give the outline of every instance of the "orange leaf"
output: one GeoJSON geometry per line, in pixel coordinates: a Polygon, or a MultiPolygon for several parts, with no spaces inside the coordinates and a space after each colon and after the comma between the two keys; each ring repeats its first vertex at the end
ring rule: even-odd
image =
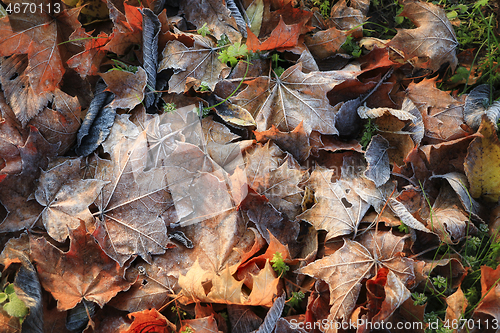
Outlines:
{"type": "Polygon", "coordinates": [[[128,318],[134,318],[134,320],[130,327],[125,331],[121,331],[121,333],[166,333],[175,332],[175,325],[171,323],[171,322],[155,309],[154,308],[150,310],[145,310],[140,312],[136,312],[128,314],[128,318]]]}
{"type": "Polygon", "coordinates": [[[301,28],[301,24],[286,25],[283,20],[280,16],[280,20],[278,25],[272,32],[268,39],[261,43],[255,35],[247,26],[247,31],[248,37],[246,45],[250,51],[262,51],[286,48],[296,46],[298,43],[298,39],[300,32],[301,28]]]}

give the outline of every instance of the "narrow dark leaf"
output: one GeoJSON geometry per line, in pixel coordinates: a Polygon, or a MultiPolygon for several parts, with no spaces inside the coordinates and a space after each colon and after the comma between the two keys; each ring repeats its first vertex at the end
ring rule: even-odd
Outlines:
{"type": "Polygon", "coordinates": [[[284,292],[283,295],[277,298],[269,311],[266,316],[263,323],[258,330],[252,332],[259,333],[271,333],[274,329],[278,320],[281,316],[285,303],[285,298],[286,294],[284,292]]]}
{"type": "Polygon", "coordinates": [[[247,37],[246,26],[247,25],[239,9],[235,3],[234,0],[226,0],[226,6],[231,12],[231,14],[235,20],[239,31],[245,39],[247,37]]]}
{"type": "Polygon", "coordinates": [[[390,148],[389,143],[385,138],[380,135],[375,135],[372,139],[369,145],[365,154],[365,157],[368,163],[368,168],[365,172],[365,176],[369,179],[373,181],[377,187],[381,186],[389,180],[390,176],[390,170],[388,150],[390,148]]]}
{"type": "Polygon", "coordinates": [[[143,67],[147,75],[147,81],[146,94],[144,100],[146,109],[153,105],[156,99],[155,94],[151,89],[156,89],[156,76],[158,64],[158,36],[161,26],[161,24],[157,16],[149,8],[141,10],[143,18],[142,26],[143,30],[142,42],[143,44],[143,60],[144,62],[143,67]]]}
{"type": "Polygon", "coordinates": [[[339,136],[347,138],[353,138],[357,136],[361,128],[361,119],[357,111],[358,107],[362,105],[359,98],[355,98],[357,99],[347,101],[343,104],[338,112],[335,117],[335,126],[338,130],[339,136]]]}
{"type": "Polygon", "coordinates": [[[43,333],[43,314],[42,293],[42,289],[35,269],[27,257],[23,254],[18,257],[21,259],[22,265],[17,274],[14,283],[15,287],[21,290],[20,292],[16,289],[16,293],[29,309],[29,314],[23,322],[22,327],[22,333],[43,333]]]}
{"type": "Polygon", "coordinates": [[[71,331],[82,331],[88,326],[89,320],[89,314],[91,318],[95,314],[96,310],[96,303],[85,300],[77,304],[79,305],[68,311],[68,314],[66,320],[66,328],[71,331]]]}
{"type": "Polygon", "coordinates": [[[111,126],[113,125],[116,113],[116,109],[112,108],[106,106],[114,99],[114,94],[107,91],[104,91],[106,87],[105,83],[100,80],[96,85],[96,94],[89,107],[88,111],[78,132],[77,137],[77,147],[75,150],[78,155],[82,156],[86,156],[92,153],[109,135],[111,126]]]}
{"type": "Polygon", "coordinates": [[[463,111],[464,119],[467,125],[476,131],[478,129],[481,122],[482,115],[486,112],[487,105],[489,104],[489,95],[490,93],[488,85],[484,84],[478,86],[471,91],[467,97],[465,103],[463,111]]]}

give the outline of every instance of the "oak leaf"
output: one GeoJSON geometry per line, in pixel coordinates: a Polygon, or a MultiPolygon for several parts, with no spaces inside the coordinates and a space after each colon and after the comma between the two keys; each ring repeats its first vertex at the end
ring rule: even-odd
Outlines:
{"type": "Polygon", "coordinates": [[[309,135],[313,129],[324,134],[337,134],[338,132],[335,126],[335,110],[330,104],[326,96],[328,91],[348,78],[353,78],[354,73],[338,71],[322,72],[311,72],[305,75],[302,71],[302,64],[298,63],[284,71],[280,77],[259,77],[248,82],[248,86],[232,100],[252,113],[256,123],[258,132],[268,130],[273,125],[281,131],[291,131],[303,121],[304,132],[309,135]]]}
{"type": "MultiPolygon", "coordinates": [[[[349,318],[358,298],[362,285],[362,281],[377,274],[377,270],[384,267],[395,274],[402,284],[406,286],[414,280],[413,260],[400,256],[399,252],[403,250],[405,237],[398,237],[389,232],[379,232],[369,231],[363,235],[359,242],[345,239],[342,247],[331,255],[318,260],[302,268],[298,272],[326,281],[330,288],[330,314],[335,320],[341,318],[345,320],[349,318]]],[[[398,295],[401,299],[404,295],[398,295]]]]}
{"type": "Polygon", "coordinates": [[[415,29],[398,29],[397,35],[390,41],[389,45],[403,51],[406,59],[421,58],[415,65],[419,68],[428,68],[433,71],[437,71],[441,65],[447,62],[451,65],[452,71],[456,68],[458,61],[455,52],[455,50],[458,45],[454,29],[447,17],[445,11],[436,5],[429,3],[418,1],[410,1],[405,3],[403,12],[400,15],[407,17],[418,27],[415,29]]]}
{"type": "Polygon", "coordinates": [[[92,236],[86,232],[84,224],[70,232],[70,248],[68,252],[62,252],[51,244],[44,238],[31,237],[31,255],[37,266],[37,270],[43,287],[52,294],[58,302],[58,309],[62,311],[71,309],[83,300],[95,302],[102,307],[119,292],[129,288],[130,283],[122,278],[125,268],[120,266],[103,252],[92,236]]]}

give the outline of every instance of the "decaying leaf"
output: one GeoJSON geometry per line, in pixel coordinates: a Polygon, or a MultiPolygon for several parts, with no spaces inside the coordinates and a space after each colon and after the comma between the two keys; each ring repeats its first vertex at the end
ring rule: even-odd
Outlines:
{"type": "Polygon", "coordinates": [[[86,232],[84,224],[70,233],[70,248],[68,252],[62,252],[44,239],[32,237],[30,240],[33,259],[36,263],[42,286],[51,293],[58,302],[58,310],[63,311],[73,308],[83,299],[95,302],[102,307],[120,291],[128,289],[131,284],[123,278],[125,268],[120,266],[103,252],[92,236],[86,232]]]}
{"type": "Polygon", "coordinates": [[[454,30],[443,9],[433,4],[419,1],[410,1],[405,3],[403,12],[400,15],[407,17],[418,27],[415,29],[399,29],[397,35],[390,41],[389,45],[403,51],[406,59],[418,58],[411,62],[418,68],[428,68],[434,71],[438,70],[442,64],[448,62],[453,70],[456,68],[458,61],[455,53],[455,49],[458,45],[454,30]]]}
{"type": "Polygon", "coordinates": [[[384,184],[388,181],[390,177],[390,173],[389,156],[387,152],[390,148],[388,141],[380,135],[375,135],[372,139],[370,143],[367,148],[365,156],[367,160],[368,164],[368,168],[365,172],[366,178],[373,180],[376,186],[378,187],[384,184]]]}
{"type": "Polygon", "coordinates": [[[467,151],[467,156],[464,163],[465,170],[470,186],[470,195],[474,198],[483,197],[489,201],[496,202],[500,197],[500,174],[498,170],[500,154],[500,142],[496,133],[496,125],[489,120],[484,115],[479,131],[482,136],[476,138],[471,142],[467,151]]]}
{"type": "MultiPolygon", "coordinates": [[[[411,259],[402,257],[398,254],[403,250],[405,237],[398,237],[389,232],[379,232],[369,231],[363,235],[359,242],[345,239],[342,247],[331,255],[316,261],[299,270],[299,272],[323,280],[329,284],[330,290],[330,313],[334,320],[341,319],[346,320],[350,315],[356,304],[362,284],[362,280],[374,276],[379,268],[385,267],[391,272],[406,286],[415,278],[413,271],[413,264],[411,259]]],[[[404,298],[405,288],[401,288],[401,294],[397,294],[397,298],[404,298]]]]}

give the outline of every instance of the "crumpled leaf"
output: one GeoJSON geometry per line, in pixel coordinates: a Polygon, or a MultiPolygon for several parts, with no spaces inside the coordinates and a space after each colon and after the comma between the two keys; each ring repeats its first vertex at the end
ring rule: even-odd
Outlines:
{"type": "Polygon", "coordinates": [[[490,95],[490,90],[488,85],[484,84],[476,87],[469,93],[465,101],[464,109],[463,110],[465,123],[474,130],[477,131],[481,123],[482,115],[486,114],[489,119],[496,125],[500,116],[500,105],[498,101],[496,101],[488,107],[490,95]]]}
{"type": "Polygon", "coordinates": [[[311,148],[308,136],[304,133],[303,122],[301,122],[292,132],[280,132],[273,124],[270,130],[259,132],[255,131],[254,133],[258,142],[264,143],[271,139],[283,150],[288,152],[293,155],[295,159],[302,162],[306,160],[309,156],[311,148]]]}
{"type": "Polygon", "coordinates": [[[368,163],[368,167],[365,172],[365,176],[369,179],[373,181],[377,187],[381,186],[387,182],[390,178],[390,173],[389,156],[387,152],[390,148],[389,142],[385,138],[380,135],[375,135],[372,139],[366,150],[365,157],[368,163]]]}
{"type": "Polygon", "coordinates": [[[324,59],[334,55],[339,51],[341,47],[344,43],[347,38],[347,33],[334,27],[325,30],[321,30],[311,35],[307,35],[304,37],[304,41],[311,53],[311,54],[320,59],[324,59]]]}
{"type": "Polygon", "coordinates": [[[88,225],[93,219],[88,207],[93,203],[99,192],[106,183],[102,181],[89,179],[84,180],[80,179],[80,159],[72,159],[52,166],[46,171],[42,170],[42,174],[40,175],[38,188],[35,192],[35,197],[38,203],[44,207],[40,214],[43,223],[49,235],[59,242],[63,242],[67,238],[69,234],[68,230],[74,229],[80,227],[80,221],[85,221],[88,225]]]}
{"type": "MultiPolygon", "coordinates": [[[[358,298],[362,285],[362,280],[374,276],[379,268],[384,267],[395,274],[402,284],[406,286],[414,280],[413,259],[402,257],[398,254],[403,250],[405,237],[398,237],[389,232],[375,232],[371,230],[364,234],[359,242],[344,238],[344,244],[339,250],[302,268],[298,272],[326,281],[330,288],[330,315],[334,320],[341,319],[345,320],[349,318],[358,298]]],[[[404,295],[397,295],[403,299],[404,295]]]]}
{"type": "Polygon", "coordinates": [[[287,69],[279,78],[260,77],[250,81],[247,87],[232,100],[251,112],[256,122],[258,131],[268,130],[273,125],[281,131],[292,131],[303,121],[304,132],[309,135],[313,129],[324,134],[337,134],[338,132],[335,126],[335,110],[329,103],[326,94],[330,89],[354,75],[348,72],[312,72],[305,74],[301,71],[303,64],[299,63],[287,69]]]}
{"type": "MultiPolygon", "coordinates": [[[[338,29],[343,30],[350,30],[356,28],[360,26],[364,23],[366,14],[368,13],[369,2],[365,1],[351,1],[349,7],[346,0],[342,0],[333,5],[330,14],[330,20],[338,29]]],[[[357,31],[355,35],[360,35],[357,31]]]]}
{"type": "Polygon", "coordinates": [[[188,48],[186,45],[176,40],[168,42],[163,52],[163,60],[159,63],[158,72],[167,69],[173,69],[174,73],[169,81],[169,93],[183,93],[193,86],[197,89],[204,81],[212,91],[219,80],[225,78],[229,75],[229,67],[218,59],[219,55],[215,48],[216,46],[213,40],[210,36],[204,37],[197,35],[193,35],[194,41],[194,45],[188,48]]]}
{"type": "Polygon", "coordinates": [[[222,333],[218,330],[217,323],[213,315],[210,316],[196,319],[182,320],[182,325],[179,331],[184,331],[188,332],[188,328],[196,332],[213,332],[222,333]]]}
{"type": "Polygon", "coordinates": [[[483,137],[476,137],[470,144],[467,150],[467,155],[464,164],[465,172],[470,185],[469,191],[472,198],[477,198],[482,197],[488,201],[495,202],[500,198],[500,174],[498,170],[500,154],[500,142],[497,136],[496,129],[496,125],[489,120],[484,114],[479,132],[483,137]]]}
{"type": "Polygon", "coordinates": [[[274,145],[270,145],[269,142],[263,146],[258,145],[252,153],[248,153],[245,157],[246,165],[245,172],[247,176],[248,185],[258,193],[265,196],[276,209],[284,213],[292,220],[300,211],[300,207],[302,199],[301,190],[298,185],[302,178],[303,172],[292,167],[293,163],[291,156],[283,161],[273,160],[273,155],[280,153],[278,148],[274,145]]]}
{"type": "Polygon", "coordinates": [[[447,62],[450,64],[452,71],[456,68],[458,61],[455,53],[455,49],[458,45],[454,30],[443,9],[434,4],[418,1],[409,1],[404,4],[404,9],[401,15],[409,18],[417,27],[416,29],[398,29],[398,33],[389,43],[389,45],[404,52],[405,60],[419,57],[413,65],[418,68],[428,68],[433,71],[437,71],[441,65],[447,62]]]}
{"type": "Polygon", "coordinates": [[[144,90],[147,84],[147,76],[146,72],[142,67],[138,67],[137,73],[117,70],[111,71],[101,74],[101,76],[107,84],[107,88],[106,91],[110,91],[116,96],[109,106],[112,108],[132,109],[143,101],[144,97],[144,90]]]}
{"type": "Polygon", "coordinates": [[[348,182],[341,179],[333,183],[331,181],[334,171],[332,170],[317,167],[312,173],[306,185],[315,192],[316,204],[298,216],[297,219],[306,221],[310,223],[317,229],[327,230],[326,241],[335,237],[352,233],[356,234],[358,229],[359,223],[370,206],[353,190],[348,182]]]}
{"type": "Polygon", "coordinates": [[[37,266],[37,270],[43,287],[52,294],[58,302],[57,308],[61,311],[69,310],[74,307],[84,299],[95,302],[102,307],[120,291],[128,289],[131,284],[122,278],[125,268],[121,267],[104,253],[91,235],[87,233],[83,224],[78,228],[73,230],[70,234],[70,248],[68,252],[62,252],[51,244],[44,238],[30,238],[32,254],[31,255],[37,266]]]}
{"type": "Polygon", "coordinates": [[[77,145],[75,150],[78,155],[83,156],[89,156],[99,145],[105,141],[109,134],[115,120],[116,110],[107,105],[114,99],[114,95],[110,92],[105,90],[106,86],[102,81],[98,81],[96,85],[96,91],[94,97],[91,102],[81,126],[78,131],[77,138],[77,145]]]}

